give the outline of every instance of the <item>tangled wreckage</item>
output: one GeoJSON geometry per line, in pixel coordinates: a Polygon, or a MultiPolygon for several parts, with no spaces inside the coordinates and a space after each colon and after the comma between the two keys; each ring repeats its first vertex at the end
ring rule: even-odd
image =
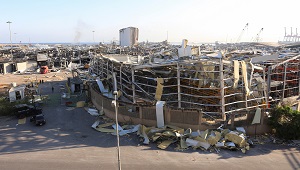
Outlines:
{"type": "Polygon", "coordinates": [[[47,46],[47,48],[26,46],[15,47],[11,49],[2,47],[1,53],[0,72],[6,74],[9,68],[15,68],[23,74],[35,73],[36,66],[46,65],[53,71],[60,69],[76,70],[81,81],[75,82],[70,86],[73,92],[82,90],[82,82],[88,85],[89,95],[94,105],[100,110],[104,110],[107,116],[114,118],[115,109],[111,104],[114,97],[113,92],[115,83],[118,93],[120,121],[153,126],[173,125],[178,127],[204,130],[218,127],[223,124],[232,128],[242,126],[250,133],[254,134],[255,129],[260,133],[267,131],[266,121],[268,110],[279,103],[287,103],[297,109],[300,84],[299,79],[299,45],[281,46],[272,46],[267,44],[255,43],[221,44],[203,44],[199,46],[188,46],[185,39],[181,45],[172,45],[166,42],[158,43],[144,43],[131,47],[121,47],[115,44],[102,44],[90,46],[84,45],[80,46],[62,45],[47,46]],[[36,60],[36,64],[28,63],[30,60],[36,60]],[[5,62],[12,55],[14,60],[5,62]],[[23,61],[18,63],[19,59],[23,61]]]}
{"type": "Polygon", "coordinates": [[[283,52],[279,50],[264,54],[254,50],[233,51],[225,53],[210,51],[201,51],[199,47],[190,47],[184,42],[180,48],[163,50],[144,56],[100,54],[94,55],[91,61],[90,73],[96,78],[96,82],[90,84],[90,93],[92,102],[99,110],[103,110],[108,117],[115,118],[115,109],[111,104],[114,98],[113,92],[117,90],[117,96],[119,104],[119,121],[160,127],[170,125],[197,130],[215,129],[221,125],[233,128],[243,126],[249,134],[262,133],[269,130],[266,121],[268,114],[268,110],[279,103],[287,102],[291,105],[297,106],[300,86],[299,78],[300,70],[299,54],[291,51],[283,52]]]}
{"type": "MultiPolygon", "coordinates": [[[[176,141],[181,144],[179,149],[184,149],[189,146],[207,149],[212,147],[233,147],[238,146],[243,152],[249,149],[249,144],[246,140],[246,134],[261,134],[270,130],[267,124],[267,120],[269,109],[280,103],[290,105],[299,111],[300,75],[299,45],[287,47],[282,46],[274,47],[262,44],[222,44],[194,46],[188,46],[185,39],[181,46],[171,45],[166,42],[158,44],[142,44],[132,47],[120,47],[114,44],[110,45],[80,46],[58,46],[50,48],[23,53],[14,48],[14,52],[14,61],[4,62],[0,62],[0,72],[4,74],[13,69],[24,70],[27,75],[38,71],[28,71],[26,64],[13,62],[22,59],[36,59],[36,66],[47,65],[53,71],[57,69],[68,69],[72,71],[74,79],[69,81],[70,88],[69,93],[87,91],[90,99],[94,106],[108,117],[115,119],[115,107],[111,104],[117,96],[119,121],[128,124],[140,125],[130,129],[119,127],[120,133],[137,132],[144,139],[144,143],[161,140],[159,147],[163,149],[176,141]]],[[[97,130],[105,132],[116,132],[104,128],[106,124],[94,124],[93,127],[97,130]]],[[[2,56],[9,58],[11,50],[2,50],[2,56]]]]}

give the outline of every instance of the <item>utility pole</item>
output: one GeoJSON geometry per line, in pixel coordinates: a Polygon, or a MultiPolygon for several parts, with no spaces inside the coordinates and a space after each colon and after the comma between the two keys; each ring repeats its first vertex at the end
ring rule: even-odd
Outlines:
{"type": "Polygon", "coordinates": [[[12,42],[11,35],[11,31],[10,24],[13,22],[10,21],[5,22],[8,23],[9,27],[10,37],[11,51],[11,56],[13,61],[12,47],[12,42]]]}

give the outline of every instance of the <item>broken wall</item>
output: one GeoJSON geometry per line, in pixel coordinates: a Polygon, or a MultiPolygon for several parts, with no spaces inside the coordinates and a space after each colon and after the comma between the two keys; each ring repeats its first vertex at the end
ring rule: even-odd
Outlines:
{"type": "MultiPolygon", "coordinates": [[[[208,116],[204,114],[200,111],[186,110],[181,110],[164,107],[164,120],[166,125],[172,125],[184,128],[190,128],[194,130],[198,130],[214,129],[220,126],[220,122],[216,122],[208,116]]],[[[148,126],[156,126],[156,116],[155,107],[139,106],[121,103],[120,102],[119,113],[118,117],[120,122],[129,122],[133,124],[142,124],[148,126]],[[139,107],[137,112],[127,111],[133,107],[139,107]]],[[[103,96],[101,94],[97,88],[97,86],[89,85],[90,89],[91,99],[92,102],[98,110],[101,110],[103,105],[105,115],[112,119],[116,118],[115,117],[115,109],[112,105],[113,100],[103,96]]],[[[256,127],[257,134],[266,132],[270,130],[267,125],[265,120],[259,125],[244,124],[245,122],[251,122],[254,116],[247,116],[247,120],[240,120],[236,119],[235,121],[242,121],[235,125],[241,125],[247,129],[247,133],[251,134],[255,133],[254,129],[255,125],[256,127]]]]}
{"type": "Polygon", "coordinates": [[[27,68],[27,62],[19,62],[21,63],[16,63],[16,67],[17,71],[24,72],[27,68]]]}
{"type": "MultiPolygon", "coordinates": [[[[169,123],[182,127],[196,127],[217,126],[230,118],[231,114],[245,111],[246,110],[254,110],[258,107],[266,106],[264,89],[257,88],[258,82],[255,78],[257,75],[263,82],[265,81],[262,73],[255,74],[256,72],[252,65],[247,62],[238,61],[235,68],[232,61],[225,61],[221,58],[217,58],[198,60],[186,60],[170,63],[162,61],[160,64],[132,64],[120,63],[114,60],[99,56],[94,63],[97,63],[93,69],[102,81],[104,86],[111,91],[113,88],[112,73],[116,74],[117,85],[118,89],[121,93],[121,97],[119,99],[128,103],[121,106],[122,112],[126,115],[137,118],[141,121],[145,120],[155,125],[156,117],[155,104],[157,100],[165,101],[164,114],[165,122],[169,123]],[[139,105],[140,115],[131,115],[128,111],[131,105],[139,105]]],[[[115,110],[108,106],[108,110],[113,112],[115,110]]],[[[110,105],[107,102],[105,106],[110,105]]]]}
{"type": "Polygon", "coordinates": [[[12,73],[13,71],[13,65],[10,63],[3,63],[3,74],[12,73]]]}
{"type": "Polygon", "coordinates": [[[281,61],[276,61],[279,62],[273,65],[266,68],[268,72],[267,77],[267,81],[268,85],[267,94],[269,101],[269,107],[273,107],[279,103],[284,101],[288,101],[292,105],[293,103],[297,103],[297,100],[288,100],[291,99],[295,96],[299,96],[300,94],[300,59],[299,61],[300,56],[295,56],[290,59],[281,61]]]}

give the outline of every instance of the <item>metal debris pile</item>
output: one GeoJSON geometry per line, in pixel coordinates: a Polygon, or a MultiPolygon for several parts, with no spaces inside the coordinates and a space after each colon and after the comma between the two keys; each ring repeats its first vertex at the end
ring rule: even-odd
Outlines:
{"type": "MultiPolygon", "coordinates": [[[[141,137],[141,141],[145,144],[150,144],[150,142],[157,143],[157,147],[161,149],[166,149],[172,144],[177,144],[176,150],[185,150],[189,148],[193,148],[194,150],[199,149],[210,151],[214,151],[219,153],[220,149],[240,150],[244,153],[250,149],[250,145],[247,141],[244,128],[240,127],[236,130],[232,131],[228,129],[224,129],[220,128],[212,130],[198,131],[193,132],[190,128],[186,130],[175,126],[167,125],[161,128],[149,127],[143,126],[145,125],[126,125],[118,127],[119,131],[119,135],[122,136],[131,133],[137,132],[137,135],[141,137]]],[[[116,127],[115,123],[106,123],[102,124],[98,119],[92,126],[95,130],[105,133],[109,133],[116,136],[116,127]]]]}
{"type": "Polygon", "coordinates": [[[244,129],[240,127],[233,131],[226,129],[219,128],[214,130],[209,130],[192,132],[190,128],[186,130],[173,126],[168,125],[162,128],[158,128],[148,127],[141,125],[139,131],[136,133],[143,138],[143,143],[149,145],[150,141],[157,143],[158,148],[162,149],[166,149],[170,145],[174,143],[178,145],[176,150],[184,150],[189,148],[207,150],[219,152],[222,148],[226,149],[235,150],[240,150],[244,153],[251,148],[247,140],[244,129]]]}
{"type": "MultiPolygon", "coordinates": [[[[107,133],[111,133],[112,135],[116,135],[116,124],[111,122],[109,123],[100,124],[100,120],[98,120],[94,122],[94,123],[91,127],[100,132],[107,133]]],[[[131,133],[137,132],[140,126],[141,125],[125,125],[121,127],[122,126],[118,125],[119,135],[122,136],[131,133]]]]}

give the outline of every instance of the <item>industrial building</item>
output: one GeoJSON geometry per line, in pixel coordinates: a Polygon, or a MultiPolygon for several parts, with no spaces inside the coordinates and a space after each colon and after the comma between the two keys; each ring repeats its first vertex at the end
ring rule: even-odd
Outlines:
{"type": "Polygon", "coordinates": [[[167,52],[145,56],[115,55],[99,55],[94,58],[92,68],[93,72],[98,78],[97,82],[90,85],[91,100],[98,109],[104,109],[105,114],[113,119],[114,115],[114,108],[110,104],[113,99],[113,94],[114,84],[117,85],[120,114],[120,120],[154,126],[162,119],[164,123],[185,128],[199,129],[216,128],[222,124],[226,124],[233,127],[238,126],[243,126],[250,132],[254,133],[254,127],[257,127],[257,133],[265,131],[268,127],[266,123],[268,109],[273,107],[279,103],[288,101],[292,105],[297,106],[299,93],[299,68],[300,62],[298,54],[288,54],[283,57],[276,54],[265,55],[245,53],[241,55],[215,53],[210,56],[202,54],[202,55],[183,56],[179,57],[171,51],[167,52]],[[259,116],[258,125],[252,124],[254,117],[258,112],[259,116]],[[157,114],[160,109],[162,109],[163,116],[157,114]]]}
{"type": "MultiPolygon", "coordinates": [[[[244,44],[225,44],[193,46],[187,45],[188,40],[183,40],[182,46],[159,43],[151,43],[130,47],[121,47],[111,45],[80,49],[76,47],[55,48],[44,50],[43,54],[48,57],[44,61],[51,61],[55,67],[65,67],[71,71],[82,69],[85,73],[81,81],[70,82],[71,92],[77,92],[88,89],[91,100],[97,109],[104,109],[105,115],[114,118],[114,107],[110,105],[113,99],[114,84],[117,83],[118,97],[121,121],[128,121],[153,126],[162,119],[164,123],[185,128],[200,129],[214,128],[223,124],[227,124],[231,126],[247,126],[248,130],[254,127],[251,123],[256,112],[260,111],[261,115],[257,132],[268,126],[265,122],[268,110],[279,103],[290,102],[293,106],[297,106],[299,93],[300,58],[298,49],[273,47],[257,43],[244,44]],[[156,115],[160,112],[164,115],[156,115]]],[[[11,70],[8,63],[1,62],[0,68],[11,70]]],[[[40,49],[35,55],[35,60],[40,60],[40,49]]],[[[20,71],[26,69],[24,63],[20,64],[20,71]]],[[[34,61],[35,67],[38,63],[34,61]]]]}
{"type": "Polygon", "coordinates": [[[138,41],[139,31],[139,29],[134,27],[126,27],[128,28],[124,28],[119,30],[120,46],[124,47],[125,46],[132,46],[137,45],[138,41]]]}

